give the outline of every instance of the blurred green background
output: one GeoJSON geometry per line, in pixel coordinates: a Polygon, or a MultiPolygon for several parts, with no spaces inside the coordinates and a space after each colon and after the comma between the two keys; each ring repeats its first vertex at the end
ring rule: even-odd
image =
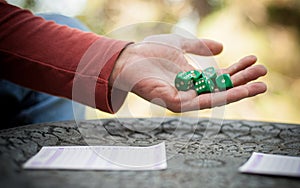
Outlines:
{"type": "MultiPolygon", "coordinates": [[[[300,123],[300,0],[250,0],[246,1],[236,0],[126,0],[27,0],[8,0],[13,4],[30,9],[34,12],[58,12],[70,16],[76,17],[85,23],[92,31],[103,35],[124,26],[141,22],[163,22],[175,25],[186,30],[200,38],[210,38],[223,43],[224,47],[223,53],[215,57],[220,67],[225,67],[237,61],[244,56],[251,54],[257,55],[259,63],[265,65],[268,69],[268,75],[259,80],[266,82],[269,90],[265,94],[228,105],[225,108],[224,119],[242,119],[294,123],[300,123]]],[[[151,105],[132,94],[128,96],[126,104],[130,112],[127,112],[127,116],[145,117],[177,115],[156,106],[151,105]]],[[[114,117],[111,115],[99,112],[88,108],[87,118],[93,118],[114,117]]],[[[205,110],[198,113],[186,113],[185,116],[211,116],[212,110],[205,110]]],[[[121,109],[121,113],[113,116],[125,116],[121,109]]]]}

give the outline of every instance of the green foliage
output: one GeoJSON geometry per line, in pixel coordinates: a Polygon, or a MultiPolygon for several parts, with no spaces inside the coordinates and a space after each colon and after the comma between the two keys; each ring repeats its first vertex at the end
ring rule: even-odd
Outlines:
{"type": "Polygon", "coordinates": [[[34,0],[24,0],[23,6],[24,8],[33,10],[34,9],[36,5],[36,1],[34,0]]]}

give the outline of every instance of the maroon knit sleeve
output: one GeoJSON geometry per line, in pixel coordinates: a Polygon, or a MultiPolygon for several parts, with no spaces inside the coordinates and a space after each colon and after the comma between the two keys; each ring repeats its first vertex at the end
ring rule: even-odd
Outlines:
{"type": "Polygon", "coordinates": [[[119,55],[129,42],[115,40],[99,36],[93,33],[85,32],[56,24],[51,21],[47,21],[42,18],[35,16],[30,12],[0,1],[0,78],[5,79],[26,87],[58,96],[69,98],[104,111],[112,113],[118,110],[124,99],[128,93],[115,89],[113,94],[108,81],[116,61],[119,55]],[[112,104],[111,100],[115,100],[112,104]]]}

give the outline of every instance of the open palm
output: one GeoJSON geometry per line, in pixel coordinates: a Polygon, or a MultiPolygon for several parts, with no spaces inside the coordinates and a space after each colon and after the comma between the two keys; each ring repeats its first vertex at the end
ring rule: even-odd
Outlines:
{"type": "Polygon", "coordinates": [[[159,35],[146,38],[143,42],[131,45],[127,47],[119,58],[116,64],[110,80],[113,87],[126,91],[130,91],[151,102],[165,107],[174,112],[181,112],[209,108],[234,102],[242,99],[260,94],[266,91],[266,85],[261,82],[251,82],[268,73],[265,67],[261,65],[254,65],[257,60],[255,56],[248,56],[227,68],[218,71],[230,74],[234,87],[228,90],[220,92],[202,94],[198,96],[194,90],[184,91],[178,91],[174,86],[174,80],[177,73],[181,71],[186,71],[196,69],[188,63],[184,55],[186,53],[190,53],[205,56],[216,55],[222,51],[222,45],[212,40],[187,39],[176,35],[159,35]]]}

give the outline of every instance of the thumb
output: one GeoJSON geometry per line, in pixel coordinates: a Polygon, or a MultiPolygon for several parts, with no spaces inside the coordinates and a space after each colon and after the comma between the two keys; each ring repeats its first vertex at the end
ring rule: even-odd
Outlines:
{"type": "Polygon", "coordinates": [[[223,48],[223,45],[220,43],[212,40],[206,39],[192,39],[182,38],[181,47],[185,52],[194,54],[198,55],[209,56],[216,55],[222,52],[223,48]]]}

